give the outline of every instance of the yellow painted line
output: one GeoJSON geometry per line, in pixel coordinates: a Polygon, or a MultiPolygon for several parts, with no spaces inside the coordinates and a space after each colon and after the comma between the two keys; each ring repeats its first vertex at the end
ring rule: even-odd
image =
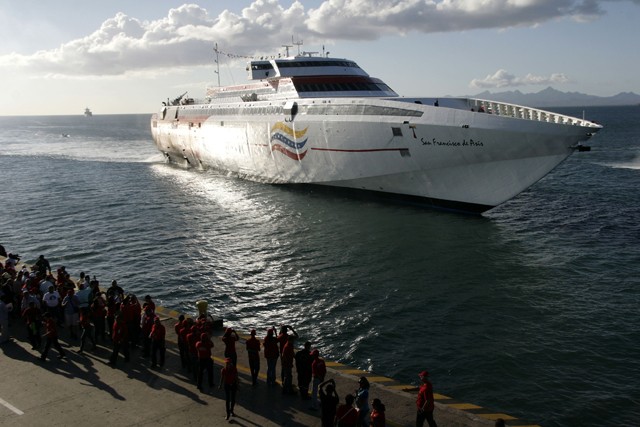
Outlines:
{"type": "Polygon", "coordinates": [[[372,382],[393,382],[396,381],[392,379],[387,377],[379,376],[371,376],[366,378],[369,380],[367,381],[372,382]]]}
{"type": "Polygon", "coordinates": [[[368,372],[357,369],[347,369],[345,370],[340,370],[339,372],[344,374],[355,375],[363,375],[368,373],[368,372]]]}
{"type": "Polygon", "coordinates": [[[417,391],[418,389],[417,387],[410,385],[394,385],[392,386],[385,386],[385,387],[396,390],[407,391],[417,391]]]}
{"type": "Polygon", "coordinates": [[[460,403],[458,404],[447,404],[447,406],[457,409],[462,410],[481,409],[483,408],[480,406],[468,403],[460,403]]]}
{"type": "Polygon", "coordinates": [[[328,367],[339,367],[344,366],[344,365],[338,362],[329,361],[325,361],[325,365],[328,367]]]}
{"type": "Polygon", "coordinates": [[[451,397],[444,395],[436,393],[433,394],[435,400],[448,400],[452,399],[451,397]]]}
{"type": "Polygon", "coordinates": [[[496,419],[501,418],[505,420],[511,420],[518,419],[514,417],[506,414],[498,413],[494,413],[496,414],[475,414],[477,415],[483,418],[484,418],[495,421],[496,419]]]}

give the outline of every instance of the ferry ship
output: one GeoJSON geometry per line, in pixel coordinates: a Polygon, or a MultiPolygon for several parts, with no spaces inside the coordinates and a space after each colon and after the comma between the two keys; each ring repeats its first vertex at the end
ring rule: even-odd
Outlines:
{"type": "Polygon", "coordinates": [[[91,117],[93,114],[89,107],[86,107],[84,113],[85,117],[91,117]]]}
{"type": "Polygon", "coordinates": [[[248,84],[208,87],[204,99],[196,100],[183,95],[165,102],[151,120],[153,140],[168,162],[190,167],[219,169],[245,179],[274,184],[309,184],[358,190],[447,209],[476,213],[484,212],[512,198],[542,178],[575,151],[589,148],[582,144],[603,127],[587,120],[529,107],[475,98],[445,98],[401,97],[381,80],[372,77],[351,60],[304,52],[289,56],[255,59],[247,64],[248,84]]]}

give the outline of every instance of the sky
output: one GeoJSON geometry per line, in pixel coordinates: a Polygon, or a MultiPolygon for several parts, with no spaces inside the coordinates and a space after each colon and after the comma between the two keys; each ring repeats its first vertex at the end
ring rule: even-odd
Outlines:
{"type": "Polygon", "coordinates": [[[113,0],[98,2],[71,0],[0,0],[0,115],[81,115],[87,106],[96,114],[153,113],[159,109],[162,101],[187,92],[190,97],[203,97],[207,85],[239,84],[247,81],[245,69],[248,58],[284,54],[283,46],[302,41],[301,52],[329,52],[329,56],[352,59],[373,77],[380,78],[402,96],[461,96],[517,90],[526,93],[537,92],[550,86],[561,91],[610,96],[623,92],[640,93],[640,0],[214,0],[191,2],[167,0],[113,0]],[[218,74],[214,48],[218,44],[218,74]]]}

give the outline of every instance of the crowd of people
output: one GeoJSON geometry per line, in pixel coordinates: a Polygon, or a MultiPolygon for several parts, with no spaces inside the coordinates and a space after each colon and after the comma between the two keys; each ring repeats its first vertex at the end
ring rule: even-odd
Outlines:
{"type": "MultiPolygon", "coordinates": [[[[141,304],[134,294],[125,292],[114,279],[104,292],[96,278],[81,271],[79,280],[73,281],[63,265],[57,269],[54,276],[49,262],[41,255],[30,270],[25,266],[18,268],[20,255],[3,253],[4,249],[0,245],[0,256],[6,257],[5,263],[0,266],[0,344],[9,341],[8,324],[10,312],[15,319],[24,323],[32,350],[41,350],[40,360],[46,361],[51,347],[56,349],[61,360],[67,355],[58,341],[59,329],[65,329],[70,343],[78,343],[77,353],[83,354],[90,342],[93,351],[99,343],[112,348],[108,364],[116,368],[120,354],[127,363],[133,350],[140,349],[143,357],[149,361],[151,369],[162,369],[165,363],[166,347],[166,329],[155,312],[155,304],[148,294],[141,304]]],[[[252,386],[257,386],[261,363],[261,352],[266,362],[266,383],[268,387],[277,387],[276,370],[279,358],[280,363],[282,394],[289,395],[299,394],[301,399],[309,402],[309,410],[320,410],[321,425],[335,427],[378,427],[386,425],[385,406],[379,398],[369,399],[370,384],[366,377],[359,378],[359,388],[346,396],[341,404],[334,379],[326,379],[327,369],[319,350],[311,347],[311,343],[306,341],[300,350],[295,348],[299,335],[291,325],[283,325],[278,329],[269,326],[262,339],[258,338],[256,329],[252,329],[244,343],[248,358],[252,386]],[[297,392],[294,387],[294,367],[296,374],[297,392]]],[[[204,392],[205,380],[210,390],[214,389],[214,377],[212,323],[204,312],[195,319],[180,316],[174,326],[182,368],[190,374],[199,390],[204,392]]],[[[221,338],[226,362],[220,371],[219,389],[224,388],[226,407],[226,419],[233,418],[239,378],[237,369],[239,334],[232,328],[226,328],[221,338]]],[[[421,427],[426,421],[430,427],[436,426],[433,416],[434,406],[433,388],[427,370],[419,374],[422,383],[417,398],[416,426],[421,427]]]]}

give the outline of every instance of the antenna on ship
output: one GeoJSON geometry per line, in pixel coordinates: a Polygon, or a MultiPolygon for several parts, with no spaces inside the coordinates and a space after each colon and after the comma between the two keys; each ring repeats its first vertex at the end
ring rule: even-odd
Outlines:
{"type": "Polygon", "coordinates": [[[294,46],[290,45],[282,45],[286,50],[286,56],[284,57],[289,57],[289,48],[291,48],[294,46]]]}
{"type": "Polygon", "coordinates": [[[292,43],[293,45],[297,45],[298,49],[298,56],[300,56],[300,46],[304,45],[302,40],[295,41],[295,42],[293,41],[294,39],[292,34],[292,43]]]}
{"type": "Polygon", "coordinates": [[[215,64],[216,62],[217,70],[213,71],[217,74],[218,87],[222,86],[221,85],[220,82],[219,63],[219,53],[217,41],[215,44],[214,51],[216,55],[215,64]]]}

